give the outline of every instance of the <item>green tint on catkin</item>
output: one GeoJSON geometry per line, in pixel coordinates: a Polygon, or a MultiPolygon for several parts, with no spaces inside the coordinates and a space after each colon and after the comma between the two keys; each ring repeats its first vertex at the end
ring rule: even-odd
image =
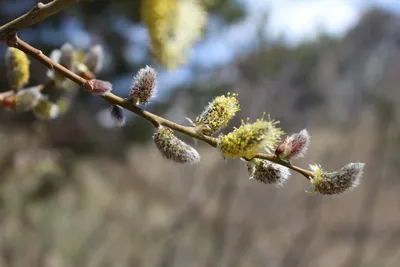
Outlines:
{"type": "Polygon", "coordinates": [[[162,155],[162,156],[175,162],[183,164],[187,163],[192,164],[198,163],[200,160],[200,156],[198,152],[193,148],[181,140],[176,137],[171,129],[160,126],[156,131],[153,137],[156,146],[162,155]]]}
{"type": "Polygon", "coordinates": [[[15,100],[15,110],[19,112],[28,111],[32,109],[43,96],[40,91],[41,86],[37,86],[35,87],[29,88],[22,90],[21,90],[16,94],[14,98],[15,100]]]}
{"type": "Polygon", "coordinates": [[[50,101],[46,98],[42,97],[44,98],[39,99],[36,104],[33,108],[32,110],[35,116],[40,119],[45,120],[49,120],[57,118],[59,114],[59,107],[55,104],[50,101]]]}
{"type": "Polygon", "coordinates": [[[158,62],[170,69],[175,69],[186,62],[188,52],[196,41],[200,39],[204,28],[208,20],[208,16],[203,6],[199,1],[193,0],[143,0],[141,7],[141,16],[147,27],[150,35],[152,51],[158,62]]]}
{"type": "Polygon", "coordinates": [[[314,186],[314,191],[311,193],[319,193],[325,195],[335,195],[343,193],[353,188],[358,186],[362,177],[365,164],[363,163],[349,163],[341,168],[340,170],[333,172],[326,172],[322,170],[321,166],[317,165],[310,165],[310,167],[314,173],[314,175],[311,180],[314,186]]]}
{"type": "Polygon", "coordinates": [[[225,135],[221,135],[218,139],[218,146],[221,152],[224,157],[237,158],[243,157],[248,158],[252,158],[261,148],[272,149],[283,133],[281,129],[275,126],[279,122],[271,121],[265,121],[263,117],[252,123],[242,121],[242,125],[238,128],[236,128],[231,132],[225,135]]]}
{"type": "Polygon", "coordinates": [[[231,119],[235,116],[236,112],[240,110],[240,106],[237,98],[237,94],[228,94],[225,96],[219,96],[214,99],[205,109],[200,116],[198,116],[193,124],[193,126],[198,128],[200,132],[205,135],[211,135],[226,126],[231,119]]]}
{"type": "MultiPolygon", "coordinates": [[[[60,54],[58,59],[58,63],[63,66],[69,70],[73,70],[76,59],[76,52],[74,47],[69,43],[65,43],[60,49],[60,54]]],[[[66,79],[64,75],[59,72],[55,71],[54,72],[54,77],[57,82],[61,82],[65,80],[66,79]]]]}
{"type": "Polygon", "coordinates": [[[30,71],[29,67],[30,65],[30,61],[25,53],[15,48],[9,48],[6,57],[6,64],[7,76],[10,89],[17,91],[19,90],[29,82],[30,75],[30,71]]]}

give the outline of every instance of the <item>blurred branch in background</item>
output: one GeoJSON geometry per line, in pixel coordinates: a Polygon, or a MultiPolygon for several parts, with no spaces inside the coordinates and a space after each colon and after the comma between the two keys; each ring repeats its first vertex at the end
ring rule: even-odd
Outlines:
{"type": "MultiPolygon", "coordinates": [[[[201,144],[195,147],[203,157],[198,166],[179,166],[163,160],[149,140],[153,130],[146,120],[137,120],[138,115],[128,118],[126,127],[118,129],[103,129],[95,120],[99,108],[107,108],[106,103],[81,91],[77,94],[72,108],[61,118],[51,121],[38,121],[30,114],[0,111],[0,243],[0,266],[11,266],[205,266],[210,262],[218,262],[218,266],[282,266],[286,265],[335,267],[341,265],[398,267],[400,260],[398,225],[400,215],[394,204],[398,202],[399,130],[398,90],[400,66],[398,15],[377,9],[366,12],[355,26],[342,38],[323,34],[314,40],[288,45],[284,39],[275,40],[268,30],[261,34],[268,25],[260,26],[257,47],[242,47],[237,55],[219,65],[211,65],[216,54],[225,57],[231,50],[221,47],[220,39],[228,39],[226,33],[250,17],[246,5],[236,5],[241,1],[219,1],[210,8],[210,22],[203,41],[198,43],[185,66],[172,73],[157,67],[163,86],[156,101],[145,107],[153,114],[165,114],[166,119],[185,125],[184,116],[194,118],[211,99],[228,91],[239,94],[241,110],[226,128],[240,124],[240,118],[257,116],[266,109],[277,117],[288,132],[298,132],[305,124],[313,135],[308,157],[332,170],[345,161],[364,160],[368,167],[364,183],[356,190],[339,198],[308,197],[301,189],[306,181],[296,178],[279,190],[248,181],[244,163],[235,161],[222,162],[220,153],[201,144]],[[387,107],[391,107],[393,116],[377,115],[387,107]],[[390,124],[390,134],[376,125],[390,124]],[[207,69],[196,58],[209,62],[207,69]],[[236,7],[239,20],[231,10],[230,6],[236,7]],[[212,49],[202,48],[207,42],[212,49]]],[[[140,18],[140,1],[83,1],[82,3],[21,32],[19,37],[48,54],[68,41],[81,51],[100,43],[106,49],[105,69],[98,77],[113,81],[115,94],[125,95],[133,73],[146,64],[157,66],[147,51],[149,39],[140,18]]],[[[34,1],[18,1],[9,9],[11,1],[0,1],[0,20],[4,23],[27,10],[34,1]]],[[[45,67],[32,61],[30,84],[46,84],[45,67]]],[[[254,43],[250,29],[239,31],[241,39],[254,43]]],[[[293,1],[284,10],[290,11],[297,4],[293,1]]],[[[5,92],[7,86],[4,78],[0,83],[5,92]]]]}
{"type": "Polygon", "coordinates": [[[38,2],[29,12],[18,18],[0,27],[0,41],[7,41],[10,35],[12,35],[17,32],[28,27],[33,25],[53,15],[58,13],[74,4],[78,3],[81,0],[54,0],[47,4],[43,4],[42,2],[38,2]]]}

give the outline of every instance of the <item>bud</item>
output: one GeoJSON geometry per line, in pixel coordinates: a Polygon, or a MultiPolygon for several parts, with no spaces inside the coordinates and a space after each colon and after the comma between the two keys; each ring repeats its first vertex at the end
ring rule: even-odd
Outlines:
{"type": "Polygon", "coordinates": [[[72,70],[75,62],[75,57],[76,53],[75,52],[75,48],[69,43],[65,43],[61,48],[60,50],[61,52],[60,56],[59,61],[58,63],[70,70],[72,70]]]}
{"type": "Polygon", "coordinates": [[[251,158],[263,147],[268,148],[274,146],[276,141],[279,141],[283,131],[274,125],[279,122],[271,121],[266,121],[262,118],[257,120],[253,123],[250,123],[242,121],[242,125],[226,135],[223,135],[218,138],[218,146],[224,157],[238,158],[242,157],[251,158]]]}
{"type": "Polygon", "coordinates": [[[110,110],[110,112],[111,116],[117,127],[121,127],[125,125],[126,121],[123,108],[117,105],[113,105],[110,110]]]}
{"type": "Polygon", "coordinates": [[[42,95],[40,91],[42,87],[40,86],[36,86],[31,88],[30,88],[19,91],[15,96],[15,110],[18,111],[27,111],[32,109],[43,96],[42,95]]]}
{"type": "Polygon", "coordinates": [[[145,104],[155,95],[156,87],[156,73],[154,69],[148,66],[139,70],[133,81],[130,93],[130,97],[135,104],[145,104]]]}
{"type": "Polygon", "coordinates": [[[308,132],[305,128],[301,132],[294,134],[290,135],[292,136],[287,137],[285,141],[277,147],[275,153],[280,159],[285,161],[289,161],[293,159],[297,159],[303,157],[307,151],[310,141],[310,137],[308,132]]]}
{"type": "Polygon", "coordinates": [[[104,95],[112,90],[112,85],[110,82],[98,80],[96,79],[92,79],[86,81],[83,86],[85,90],[94,94],[99,95],[104,95]]]}
{"type": "Polygon", "coordinates": [[[10,89],[18,91],[29,82],[30,74],[29,65],[30,67],[30,61],[25,53],[15,48],[9,48],[6,57],[6,67],[8,80],[10,89]]]}
{"type": "Polygon", "coordinates": [[[250,179],[254,179],[260,182],[267,184],[275,184],[281,186],[289,179],[290,173],[289,169],[285,167],[278,164],[273,163],[266,160],[252,159],[247,164],[248,170],[250,175],[250,179]]]}
{"type": "Polygon", "coordinates": [[[96,45],[92,47],[91,47],[89,51],[86,54],[83,60],[83,64],[86,66],[89,71],[93,73],[97,73],[100,72],[103,67],[104,61],[104,51],[102,46],[100,45],[96,45]]]}
{"type": "Polygon", "coordinates": [[[362,177],[365,164],[363,163],[349,163],[337,171],[328,173],[322,170],[321,166],[317,165],[310,165],[310,167],[314,173],[314,175],[311,180],[314,186],[314,193],[318,192],[319,193],[325,195],[331,195],[340,194],[350,189],[358,186],[362,177]]]}
{"type": "Polygon", "coordinates": [[[156,146],[163,156],[168,159],[172,160],[175,162],[184,164],[185,163],[194,164],[200,162],[200,156],[198,152],[193,148],[182,141],[176,137],[171,129],[160,126],[156,131],[153,137],[156,146]]]}
{"type": "Polygon", "coordinates": [[[4,109],[15,109],[15,97],[13,96],[5,96],[1,98],[0,99],[0,103],[4,109]]]}
{"type": "Polygon", "coordinates": [[[46,120],[55,119],[59,114],[59,109],[57,105],[51,102],[46,98],[42,97],[44,98],[39,99],[36,104],[33,108],[33,112],[36,117],[40,119],[46,120]]]}
{"type": "Polygon", "coordinates": [[[199,117],[198,116],[192,126],[199,128],[200,126],[199,132],[206,135],[211,135],[222,128],[226,126],[230,120],[235,116],[236,112],[240,110],[240,106],[237,98],[237,94],[228,95],[226,96],[218,96],[211,102],[209,104],[199,117]]]}

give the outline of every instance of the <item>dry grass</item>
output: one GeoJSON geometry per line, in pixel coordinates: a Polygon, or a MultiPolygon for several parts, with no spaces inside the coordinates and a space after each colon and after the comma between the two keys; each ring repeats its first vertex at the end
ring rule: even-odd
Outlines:
{"type": "MultiPolygon", "coordinates": [[[[248,180],[245,166],[239,161],[224,161],[216,151],[206,146],[200,146],[202,161],[198,166],[180,166],[164,160],[152,145],[132,146],[127,151],[123,161],[100,156],[71,157],[63,151],[50,150],[26,133],[0,135],[1,158],[0,211],[0,266],[55,266],[265,266],[352,266],[397,266],[400,262],[400,230],[399,225],[400,211],[397,207],[399,182],[398,177],[385,155],[388,147],[380,148],[382,153],[376,157],[377,141],[384,138],[384,132],[375,130],[371,118],[366,116],[357,126],[345,133],[335,128],[310,129],[313,134],[307,163],[319,162],[330,171],[349,161],[362,160],[367,162],[366,176],[361,186],[352,192],[340,197],[309,196],[303,191],[309,186],[304,178],[295,174],[284,188],[263,185],[248,180]]],[[[298,164],[305,166],[306,160],[298,164]]]]}

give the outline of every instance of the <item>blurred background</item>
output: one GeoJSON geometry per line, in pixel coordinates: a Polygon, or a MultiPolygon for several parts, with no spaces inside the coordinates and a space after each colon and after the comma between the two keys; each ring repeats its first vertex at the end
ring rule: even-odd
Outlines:
{"type": "MultiPolygon", "coordinates": [[[[200,165],[182,166],[164,160],[152,144],[152,124],[130,113],[125,128],[110,128],[106,101],[83,92],[77,95],[67,113],[52,121],[39,121],[30,113],[17,114],[0,109],[0,266],[55,266],[142,266],[161,267],[178,266],[359,267],[400,267],[400,155],[400,2],[396,0],[199,0],[207,9],[208,17],[203,36],[189,51],[186,62],[173,71],[158,63],[150,51],[150,36],[140,14],[141,0],[87,0],[20,33],[20,37],[47,54],[67,42],[83,50],[100,43],[105,51],[105,66],[97,78],[112,81],[116,94],[126,98],[133,77],[140,68],[151,64],[159,73],[158,96],[146,109],[186,126],[185,117],[195,118],[213,97],[230,92],[238,93],[242,109],[225,130],[229,131],[245,117],[256,119],[265,111],[281,122],[281,127],[289,134],[307,127],[312,137],[308,155],[295,163],[307,169],[309,164],[318,163],[330,172],[349,162],[366,162],[365,176],[360,186],[351,192],[337,197],[310,195],[304,191],[311,187],[305,178],[295,172],[283,189],[250,181],[245,164],[238,160],[224,161],[216,149],[201,143],[196,145],[202,157],[200,165]]],[[[37,1],[1,0],[0,5],[0,23],[4,24],[29,10],[37,1]]],[[[46,82],[46,68],[32,59],[30,86],[46,82]]],[[[7,49],[3,44],[0,48],[0,89],[7,91],[4,57],[7,49]]],[[[194,145],[193,139],[181,138],[194,145]]]]}

